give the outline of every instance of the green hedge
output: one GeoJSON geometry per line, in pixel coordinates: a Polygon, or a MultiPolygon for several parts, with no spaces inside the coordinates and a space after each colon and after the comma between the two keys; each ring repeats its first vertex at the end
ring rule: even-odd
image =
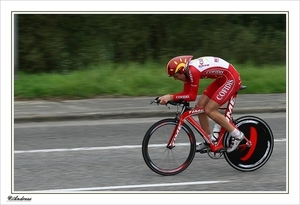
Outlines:
{"type": "Polygon", "coordinates": [[[250,62],[256,65],[286,63],[286,14],[281,14],[19,14],[19,70],[29,73],[58,72],[62,73],[85,68],[90,65],[97,65],[110,60],[120,64],[132,62],[143,64],[148,61],[155,61],[164,62],[177,55],[192,54],[196,57],[206,55],[212,55],[221,57],[227,60],[242,63],[250,62]]]}

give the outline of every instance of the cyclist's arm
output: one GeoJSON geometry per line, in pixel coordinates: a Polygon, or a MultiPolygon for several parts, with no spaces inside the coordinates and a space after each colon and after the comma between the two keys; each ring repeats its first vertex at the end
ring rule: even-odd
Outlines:
{"type": "Polygon", "coordinates": [[[199,81],[201,74],[197,69],[192,66],[190,66],[190,70],[192,78],[193,78],[192,80],[190,79],[186,82],[184,84],[184,88],[182,92],[174,94],[172,94],[173,96],[173,100],[178,101],[176,100],[194,101],[196,100],[198,92],[199,86],[199,81]]]}

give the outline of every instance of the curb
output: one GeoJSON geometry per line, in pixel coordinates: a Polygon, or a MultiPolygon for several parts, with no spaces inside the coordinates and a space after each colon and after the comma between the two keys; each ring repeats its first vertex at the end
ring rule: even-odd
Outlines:
{"type": "MultiPolygon", "coordinates": [[[[115,119],[119,119],[138,118],[161,117],[175,117],[175,111],[145,111],[141,112],[135,111],[130,111],[128,112],[103,113],[74,114],[70,114],[54,116],[49,115],[41,116],[20,117],[14,118],[14,123],[18,123],[39,122],[43,122],[64,121],[88,120],[92,120],[115,119]]],[[[263,113],[267,113],[286,112],[286,107],[275,107],[273,108],[242,108],[234,110],[234,114],[244,114],[263,113]]]]}

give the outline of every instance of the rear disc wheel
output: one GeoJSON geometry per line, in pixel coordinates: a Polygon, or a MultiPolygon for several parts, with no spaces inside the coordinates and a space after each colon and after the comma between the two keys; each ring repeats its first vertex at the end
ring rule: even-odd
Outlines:
{"type": "MultiPolygon", "coordinates": [[[[229,164],[231,166],[236,169],[240,171],[253,171],[258,169],[264,165],[269,159],[272,153],[274,146],[274,139],[273,134],[269,126],[266,122],[259,118],[255,116],[246,116],[236,119],[235,123],[239,130],[242,131],[247,139],[251,141],[251,146],[246,146],[246,139],[243,140],[235,151],[229,153],[225,152],[224,157],[229,164]]],[[[225,147],[229,147],[231,142],[231,138],[228,132],[223,142],[225,147]]]]}

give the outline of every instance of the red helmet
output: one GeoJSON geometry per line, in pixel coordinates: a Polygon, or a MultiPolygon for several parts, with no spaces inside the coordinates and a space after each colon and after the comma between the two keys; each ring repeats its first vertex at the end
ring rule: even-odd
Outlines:
{"type": "Polygon", "coordinates": [[[186,66],[193,57],[194,56],[188,55],[184,56],[179,56],[175,57],[169,61],[166,67],[166,71],[169,76],[173,76],[174,74],[178,72],[180,73],[184,73],[186,66]]]}

